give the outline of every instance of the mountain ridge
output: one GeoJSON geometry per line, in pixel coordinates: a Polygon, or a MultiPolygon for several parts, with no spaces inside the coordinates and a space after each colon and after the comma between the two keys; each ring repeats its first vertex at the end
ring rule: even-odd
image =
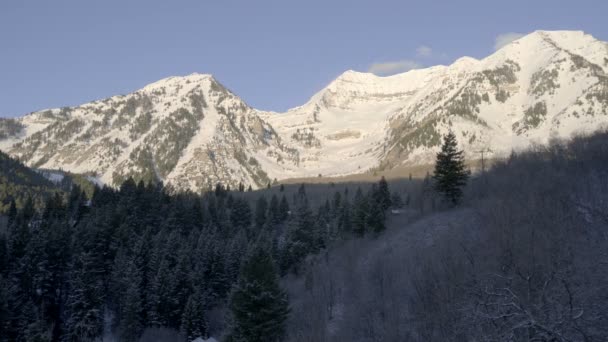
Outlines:
{"type": "Polygon", "coordinates": [[[120,95],[71,107],[34,112],[20,118],[0,120],[0,148],[33,167],[60,168],[97,177],[106,184],[117,185],[129,177],[149,181],[163,181],[180,190],[200,190],[219,182],[233,186],[241,182],[259,188],[276,179],[317,176],[339,176],[404,165],[415,165],[431,162],[442,136],[449,130],[455,131],[469,158],[475,158],[475,151],[489,149],[499,156],[535,143],[545,143],[554,136],[568,137],[574,133],[592,131],[608,123],[608,45],[581,31],[536,31],[505,46],[486,58],[461,57],[449,66],[440,65],[389,76],[381,76],[348,70],[311,97],[306,103],[281,113],[254,109],[209,74],[167,77],[126,95],[120,95]]]}

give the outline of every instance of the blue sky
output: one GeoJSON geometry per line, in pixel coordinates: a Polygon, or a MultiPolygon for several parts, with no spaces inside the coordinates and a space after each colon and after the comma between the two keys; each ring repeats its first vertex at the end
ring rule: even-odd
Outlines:
{"type": "Polygon", "coordinates": [[[189,74],[195,72],[214,74],[218,80],[256,108],[281,111],[301,104],[338,75],[349,69],[387,74],[409,68],[449,63],[464,55],[481,58],[493,53],[497,37],[510,33],[526,33],[539,29],[582,30],[608,42],[608,1],[599,0],[557,1],[329,1],[263,1],[108,0],[98,1],[66,0],[0,0],[0,117],[11,117],[42,109],[73,105],[133,91],[164,77],[189,74]]]}

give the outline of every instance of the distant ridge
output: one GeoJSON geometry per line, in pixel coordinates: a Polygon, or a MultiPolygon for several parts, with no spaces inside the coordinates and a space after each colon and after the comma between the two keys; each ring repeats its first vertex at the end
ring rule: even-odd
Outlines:
{"type": "Polygon", "coordinates": [[[40,111],[15,119],[0,119],[0,148],[31,166],[51,169],[58,168],[95,177],[106,184],[117,185],[128,177],[149,181],[162,181],[177,189],[198,191],[219,182],[233,186],[242,183],[261,188],[276,179],[357,174],[372,169],[388,169],[405,165],[419,165],[431,163],[443,134],[453,129],[469,158],[477,158],[476,151],[489,150],[495,158],[534,143],[544,143],[553,137],[568,137],[575,133],[593,131],[608,123],[608,44],[580,31],[536,31],[507,45],[484,59],[461,58],[448,66],[436,66],[385,77],[349,70],[338,77],[304,104],[283,113],[266,112],[252,108],[210,75],[202,74],[165,78],[130,94],[84,104],[80,106],[40,111]]]}

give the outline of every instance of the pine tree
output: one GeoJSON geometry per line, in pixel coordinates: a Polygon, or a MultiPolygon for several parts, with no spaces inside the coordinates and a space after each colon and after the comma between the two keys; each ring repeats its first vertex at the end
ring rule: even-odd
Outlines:
{"type": "Polygon", "coordinates": [[[433,189],[433,185],[432,187],[430,172],[429,174],[428,170],[423,180],[422,185],[421,194],[419,203],[420,207],[420,213],[424,213],[426,206],[426,204],[427,200],[430,196],[432,200],[433,189]]]}
{"type": "Polygon", "coordinates": [[[457,149],[457,143],[455,134],[450,131],[444,138],[444,142],[439,153],[437,155],[433,178],[435,179],[435,190],[443,195],[445,199],[453,205],[458,204],[462,197],[462,187],[466,184],[468,177],[468,173],[465,169],[464,152],[457,149]]]}
{"type": "Polygon", "coordinates": [[[340,232],[343,237],[347,236],[352,233],[351,207],[347,197],[346,196],[342,202],[340,211],[338,214],[338,228],[340,232]]]}
{"type": "Polygon", "coordinates": [[[262,227],[266,221],[266,217],[267,213],[268,203],[264,196],[259,196],[258,200],[256,201],[255,212],[255,219],[254,217],[255,224],[257,228],[262,228],[262,227]]]}
{"type": "Polygon", "coordinates": [[[352,227],[355,234],[360,237],[364,235],[366,231],[367,221],[367,216],[369,208],[368,203],[368,199],[364,196],[360,187],[359,187],[356,192],[353,204],[352,227]]]}
{"type": "Polygon", "coordinates": [[[285,195],[284,194],[281,198],[281,199],[279,207],[280,217],[280,221],[283,222],[289,217],[290,208],[287,200],[285,195]]]}
{"type": "Polygon", "coordinates": [[[219,219],[218,216],[218,207],[216,197],[213,195],[209,195],[207,201],[207,212],[209,213],[210,219],[213,224],[218,224],[219,219]]]}
{"type": "Polygon", "coordinates": [[[230,213],[230,220],[233,226],[239,228],[246,228],[250,226],[251,222],[251,209],[248,201],[243,198],[238,198],[234,201],[232,209],[230,213]]]}
{"type": "Polygon", "coordinates": [[[183,313],[184,305],[187,301],[191,293],[190,282],[190,270],[192,269],[189,258],[190,250],[182,240],[180,243],[183,247],[178,251],[177,256],[176,264],[172,269],[170,273],[170,285],[169,287],[171,290],[167,299],[168,299],[170,306],[168,321],[170,327],[179,329],[183,313]]]}
{"type": "Polygon", "coordinates": [[[19,332],[20,338],[16,340],[31,342],[48,342],[53,341],[53,326],[48,323],[43,315],[30,300],[29,300],[24,308],[20,308],[25,314],[25,319],[21,320],[19,332]]]}
{"type": "Polygon", "coordinates": [[[11,312],[9,311],[8,300],[8,284],[5,280],[2,273],[0,273],[0,341],[9,341],[10,321],[11,312]]]}
{"type": "Polygon", "coordinates": [[[284,272],[292,267],[297,274],[299,264],[307,255],[318,252],[321,247],[319,231],[309,206],[305,191],[303,185],[298,192],[296,199],[296,207],[293,212],[288,221],[288,229],[285,249],[281,261],[281,268],[284,272]]]}
{"type": "Polygon", "coordinates": [[[235,201],[234,198],[235,197],[231,194],[230,193],[227,197],[226,202],[226,208],[228,209],[232,209],[233,206],[235,201]]]}
{"type": "Polygon", "coordinates": [[[224,269],[223,273],[225,274],[224,282],[226,291],[222,293],[222,297],[228,291],[230,286],[238,280],[242,260],[245,254],[248,244],[247,236],[246,232],[242,231],[237,233],[232,238],[228,245],[224,249],[224,269]]]}
{"type": "Polygon", "coordinates": [[[387,210],[390,208],[391,204],[391,196],[387,181],[386,180],[384,176],[382,176],[381,179],[378,184],[377,195],[379,202],[380,200],[382,210],[387,210]]]}
{"type": "Polygon", "coordinates": [[[13,198],[11,200],[9,208],[7,215],[8,219],[8,223],[7,226],[10,226],[14,221],[17,215],[17,211],[16,204],[13,198]]]}
{"type": "Polygon", "coordinates": [[[121,297],[120,324],[119,323],[122,340],[129,342],[136,341],[140,334],[143,328],[142,316],[143,312],[142,301],[142,292],[140,288],[141,278],[140,270],[138,270],[133,262],[130,262],[127,268],[127,277],[123,280],[126,286],[126,290],[121,297]]]}
{"type": "Polygon", "coordinates": [[[402,208],[404,204],[402,199],[398,192],[393,192],[391,196],[391,203],[392,207],[398,209],[402,208]]]}
{"type": "Polygon", "coordinates": [[[208,325],[205,314],[202,296],[197,292],[189,296],[182,315],[180,330],[183,335],[187,338],[187,341],[191,341],[199,338],[206,338],[208,334],[208,325]]]}
{"type": "Polygon", "coordinates": [[[379,233],[385,230],[385,226],[384,222],[385,220],[384,215],[384,211],[381,203],[376,201],[370,201],[369,206],[368,204],[369,211],[366,217],[366,225],[369,229],[375,233],[379,233]]]}
{"type": "Polygon", "coordinates": [[[334,228],[332,217],[331,206],[328,198],[325,203],[326,204],[320,206],[317,213],[317,219],[315,225],[317,229],[316,234],[316,238],[317,242],[315,248],[315,249],[320,250],[325,246],[325,242],[335,239],[337,231],[334,228]]]}
{"type": "Polygon", "coordinates": [[[0,276],[5,275],[8,270],[9,264],[8,265],[9,255],[8,246],[7,242],[6,235],[2,234],[0,234],[0,276]]]}
{"type": "Polygon", "coordinates": [[[222,184],[221,183],[217,183],[215,189],[215,196],[218,197],[223,197],[225,194],[225,190],[222,184]]]}
{"type": "Polygon", "coordinates": [[[269,206],[268,211],[269,220],[272,225],[276,225],[281,222],[281,217],[279,203],[278,197],[277,197],[275,193],[271,198],[269,206]]]}
{"type": "Polygon", "coordinates": [[[334,194],[333,203],[333,209],[334,213],[339,213],[340,209],[341,211],[342,203],[342,197],[340,192],[338,191],[337,190],[334,194]]]}
{"type": "Polygon", "coordinates": [[[95,276],[101,274],[101,270],[95,270],[95,261],[93,256],[88,252],[83,252],[73,264],[70,279],[70,291],[67,300],[67,319],[65,324],[66,333],[64,337],[65,341],[90,341],[101,335],[103,328],[103,314],[104,296],[103,279],[95,276]]]}
{"type": "Polygon", "coordinates": [[[30,266],[24,270],[31,276],[31,287],[35,292],[32,298],[39,309],[38,315],[44,322],[45,327],[39,326],[35,329],[47,329],[49,325],[56,327],[52,334],[56,336],[59,332],[59,327],[61,320],[61,310],[64,299],[61,295],[61,290],[67,286],[67,271],[69,260],[70,246],[67,226],[62,217],[55,216],[65,214],[64,207],[57,207],[61,213],[46,213],[48,220],[42,222],[35,230],[32,238],[26,249],[25,259],[30,266]]]}
{"type": "Polygon", "coordinates": [[[193,203],[192,210],[193,223],[196,228],[200,230],[201,229],[208,223],[206,219],[207,219],[201,202],[199,198],[196,198],[193,203]]]}
{"type": "Polygon", "coordinates": [[[148,320],[148,324],[152,326],[159,326],[168,325],[168,313],[171,309],[168,309],[169,304],[167,303],[170,293],[170,280],[171,274],[169,268],[169,263],[166,259],[162,259],[159,264],[154,276],[151,279],[146,292],[146,303],[147,301],[146,313],[148,320]]]}
{"type": "Polygon", "coordinates": [[[273,260],[268,251],[260,247],[256,247],[243,266],[240,278],[233,290],[230,300],[230,308],[233,320],[229,340],[233,341],[254,342],[274,342],[283,340],[285,332],[285,324],[289,311],[287,296],[284,291],[280,288],[273,260]]]}

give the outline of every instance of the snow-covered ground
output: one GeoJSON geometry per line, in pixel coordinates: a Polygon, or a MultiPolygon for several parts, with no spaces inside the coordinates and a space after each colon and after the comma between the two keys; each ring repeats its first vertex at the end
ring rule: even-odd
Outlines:
{"type": "Polygon", "coordinates": [[[53,183],[58,184],[62,182],[65,176],[63,173],[55,171],[41,170],[37,170],[41,175],[53,183]]]}
{"type": "Polygon", "coordinates": [[[274,179],[346,175],[360,173],[382,165],[418,165],[431,163],[441,135],[453,129],[468,158],[478,158],[482,149],[496,158],[537,143],[543,144],[554,138],[596,130],[608,124],[608,44],[579,31],[536,31],[515,41],[482,60],[464,57],[447,66],[440,65],[386,77],[349,70],[312,96],[308,102],[284,113],[266,112],[252,108],[216,81],[211,75],[197,74],[160,80],[130,94],[93,102],[69,109],[55,109],[33,113],[18,119],[26,128],[15,137],[0,141],[0,148],[32,165],[49,169],[62,169],[77,173],[95,174],[102,183],[111,185],[121,177],[150,171],[158,178],[179,188],[197,190],[204,184],[243,182],[257,188],[274,179]],[[204,99],[203,115],[192,122],[167,121],[179,110],[196,111],[193,95],[204,99]],[[160,170],[161,162],[170,170],[160,170]],[[545,108],[534,113],[533,108],[545,108]]]}

